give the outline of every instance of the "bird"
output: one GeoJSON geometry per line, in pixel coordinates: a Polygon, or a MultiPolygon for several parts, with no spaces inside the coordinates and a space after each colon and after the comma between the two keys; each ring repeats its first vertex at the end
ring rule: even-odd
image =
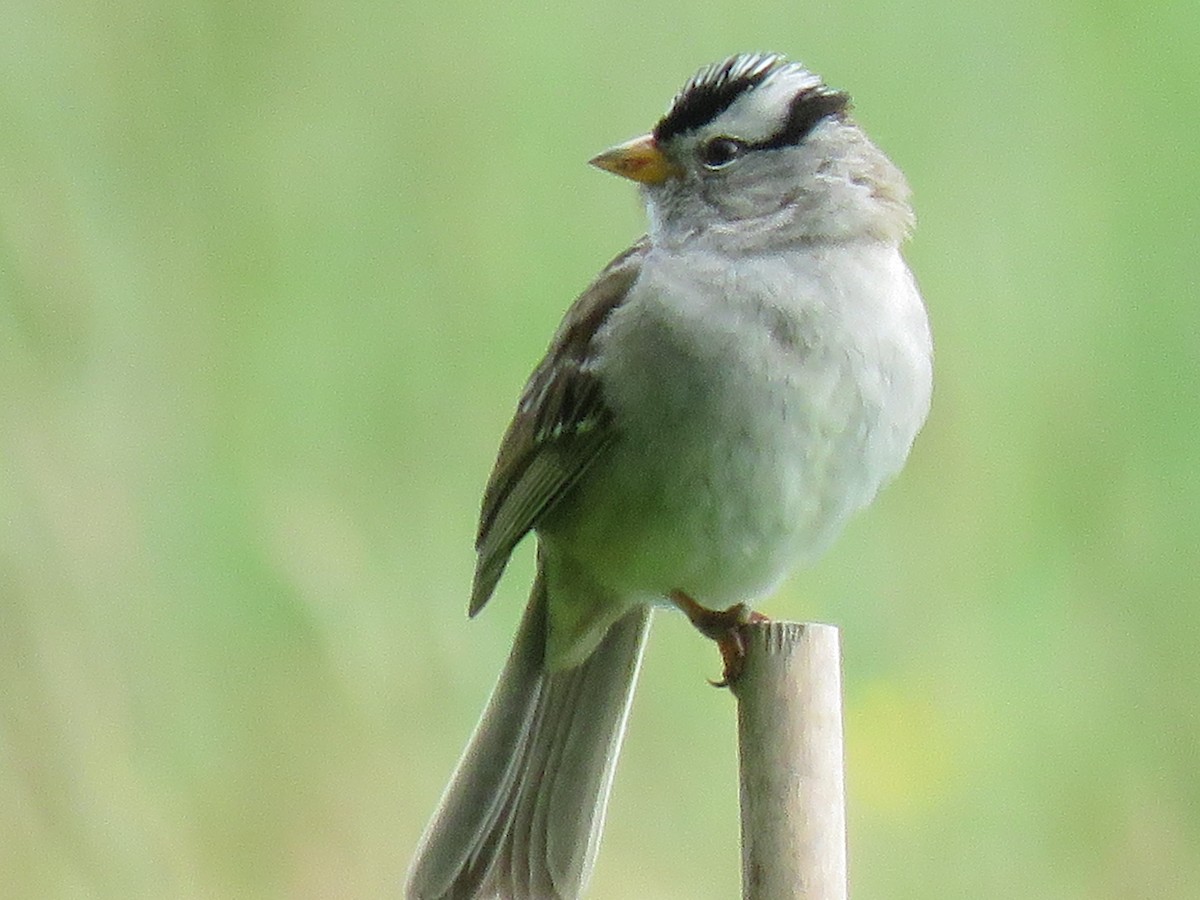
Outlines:
{"type": "Polygon", "coordinates": [[[583,894],[596,857],[611,786],[653,608],[677,607],[722,647],[726,684],[739,675],[739,626],[757,617],[751,608],[796,568],[812,562],[901,469],[929,410],[932,390],[932,342],[924,302],[900,249],[915,225],[906,178],[850,116],[850,98],[798,63],[774,53],[740,53],[702,68],[686,82],[649,133],[600,153],[590,164],[637,182],[648,214],[648,233],[609,263],[570,307],[520,396],[483,495],[469,613],[475,616],[489,600],[514,548],[531,531],[537,536],[537,566],[527,605],[497,685],[413,857],[405,889],[410,900],[562,900],[583,894]]]}

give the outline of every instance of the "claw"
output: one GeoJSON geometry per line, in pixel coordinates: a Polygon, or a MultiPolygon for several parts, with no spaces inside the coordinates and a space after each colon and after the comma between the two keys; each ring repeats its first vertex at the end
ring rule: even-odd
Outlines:
{"type": "Polygon", "coordinates": [[[670,601],[684,612],[697,630],[717,643],[723,662],[723,674],[720,681],[709,681],[715,687],[730,687],[740,676],[744,668],[745,658],[745,640],[741,630],[743,626],[753,623],[769,621],[767,617],[754,611],[744,603],[735,604],[723,610],[713,610],[703,606],[681,591],[674,591],[669,596],[670,601]]]}

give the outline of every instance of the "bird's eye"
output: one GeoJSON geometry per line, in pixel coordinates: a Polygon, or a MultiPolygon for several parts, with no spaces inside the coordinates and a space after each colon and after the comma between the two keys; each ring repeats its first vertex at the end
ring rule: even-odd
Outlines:
{"type": "Polygon", "coordinates": [[[740,157],[745,152],[745,145],[738,140],[728,137],[715,137],[701,146],[699,155],[701,163],[710,170],[720,169],[730,164],[740,157]]]}

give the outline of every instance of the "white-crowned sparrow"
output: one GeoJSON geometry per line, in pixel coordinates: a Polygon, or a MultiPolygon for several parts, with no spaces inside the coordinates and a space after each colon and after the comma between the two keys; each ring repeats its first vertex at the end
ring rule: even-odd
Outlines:
{"type": "Polygon", "coordinates": [[[816,556],[901,467],[929,408],[932,345],[920,293],[898,249],[914,223],[903,175],[847,116],[848,98],[800,66],[773,55],[740,55],[704,68],[688,81],[651,133],[602,153],[591,163],[641,183],[650,221],[649,233],[609,265],[571,307],[520,399],[483,498],[471,615],[487,602],[513,548],[530,529],[538,534],[538,574],[512,652],[480,723],[418,848],[407,882],[410,898],[568,898],[580,895],[594,860],[652,605],[673,602],[715,637],[745,609],[708,613],[706,609],[755,599],[772,590],[792,567],[816,556]]]}

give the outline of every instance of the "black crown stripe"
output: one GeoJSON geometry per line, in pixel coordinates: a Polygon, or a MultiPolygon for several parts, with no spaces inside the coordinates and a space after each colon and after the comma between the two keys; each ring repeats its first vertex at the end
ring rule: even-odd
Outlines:
{"type": "Polygon", "coordinates": [[[782,57],[771,54],[746,55],[742,54],[705,67],[690,79],[676,96],[667,114],[658,122],[653,131],[654,138],[661,143],[682,133],[693,130],[710,122],[727,109],[746,91],[762,83],[771,72],[786,64],[782,57]]]}

